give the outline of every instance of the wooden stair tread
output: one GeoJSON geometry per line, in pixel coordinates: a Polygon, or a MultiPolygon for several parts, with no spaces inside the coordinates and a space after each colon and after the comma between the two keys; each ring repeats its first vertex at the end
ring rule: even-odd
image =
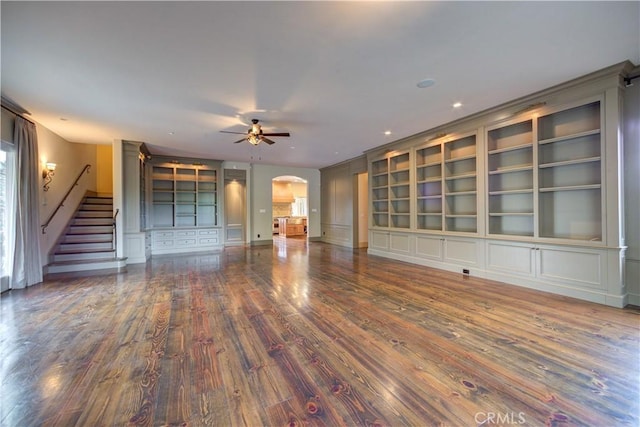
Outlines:
{"type": "Polygon", "coordinates": [[[113,257],[109,258],[102,258],[83,260],[71,260],[50,262],[48,266],[62,265],[85,264],[99,263],[110,262],[114,261],[117,262],[122,261],[128,258],[118,258],[113,257]]]}
{"type": "Polygon", "coordinates": [[[54,255],[59,255],[80,254],[84,253],[88,254],[90,253],[92,254],[104,252],[105,253],[112,253],[116,250],[111,248],[107,249],[103,248],[79,249],[75,248],[76,249],[68,249],[66,250],[58,248],[54,253],[54,255]]]}
{"type": "Polygon", "coordinates": [[[73,236],[92,235],[108,235],[113,234],[113,232],[97,231],[93,231],[81,232],[81,230],[75,230],[78,232],[70,232],[65,234],[68,235],[73,236]]]}
{"type": "MultiPolygon", "coordinates": [[[[106,239],[102,240],[78,240],[76,241],[72,240],[70,241],[64,240],[60,242],[61,245],[74,244],[83,244],[104,243],[111,243],[114,241],[111,239],[106,239]]],[[[72,235],[68,234],[67,236],[79,236],[77,235],[72,235]]]]}

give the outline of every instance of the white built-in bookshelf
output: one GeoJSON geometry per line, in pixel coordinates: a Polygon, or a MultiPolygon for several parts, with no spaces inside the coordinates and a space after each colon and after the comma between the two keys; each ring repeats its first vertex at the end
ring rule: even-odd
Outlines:
{"type": "Polygon", "coordinates": [[[149,183],[150,203],[151,212],[150,223],[152,243],[151,248],[152,254],[167,254],[216,249],[221,247],[221,232],[219,223],[220,199],[219,189],[220,161],[202,161],[191,159],[167,159],[156,157],[152,160],[149,183]]]}
{"type": "Polygon", "coordinates": [[[560,238],[580,240],[602,241],[602,168],[601,153],[602,149],[600,100],[588,104],[554,112],[538,118],[538,163],[539,209],[538,220],[540,237],[560,238]]]}
{"type": "Polygon", "coordinates": [[[487,138],[488,204],[488,234],[505,235],[534,236],[534,184],[533,145],[533,121],[530,119],[519,122],[489,129],[487,138]]]}
{"type": "Polygon", "coordinates": [[[200,167],[186,167],[162,165],[158,166],[153,165],[152,170],[152,228],[181,227],[208,227],[217,225],[217,171],[200,167]]]}
{"type": "Polygon", "coordinates": [[[453,232],[476,233],[477,229],[477,176],[476,135],[469,135],[461,138],[442,138],[429,142],[425,147],[418,147],[415,151],[415,162],[416,226],[418,230],[448,231],[453,232]]]}
{"type": "Polygon", "coordinates": [[[534,118],[530,115],[485,127],[486,136],[484,146],[478,146],[476,133],[455,137],[440,137],[408,151],[399,153],[392,152],[371,163],[371,202],[373,226],[383,228],[477,234],[479,221],[478,200],[486,196],[486,235],[491,236],[512,236],[550,238],[597,242],[602,240],[602,211],[601,110],[599,100],[582,105],[549,111],[534,118]],[[486,171],[485,188],[478,187],[478,164],[484,162],[486,171]]]}
{"type": "Polygon", "coordinates": [[[388,164],[389,160],[385,158],[373,162],[371,166],[371,200],[372,204],[371,209],[373,225],[377,227],[389,227],[389,178],[388,174],[389,170],[388,164]]]}
{"type": "Polygon", "coordinates": [[[628,71],[629,63],[623,63],[566,85],[544,91],[398,141],[368,152],[370,199],[369,253],[514,283],[621,307],[626,301],[623,269],[625,257],[622,164],[622,109],[624,90],[620,83],[622,73],[628,71]]]}
{"type": "Polygon", "coordinates": [[[445,210],[445,231],[472,233],[477,233],[477,179],[476,156],[476,135],[471,135],[461,138],[443,142],[443,168],[444,172],[443,187],[445,210]]]}
{"type": "Polygon", "coordinates": [[[443,227],[444,204],[443,199],[443,184],[442,186],[443,172],[442,143],[436,143],[416,150],[416,178],[415,182],[416,192],[416,228],[420,230],[436,230],[441,231],[443,227]]]}
{"type": "Polygon", "coordinates": [[[410,154],[407,152],[389,157],[389,212],[390,210],[389,221],[390,227],[406,229],[410,228],[410,206],[411,202],[410,193],[410,154]]]}

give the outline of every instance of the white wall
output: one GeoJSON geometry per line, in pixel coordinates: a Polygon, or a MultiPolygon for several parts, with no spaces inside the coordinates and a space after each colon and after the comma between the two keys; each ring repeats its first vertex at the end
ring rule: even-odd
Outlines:
{"type": "Polygon", "coordinates": [[[625,277],[630,304],[640,305],[640,79],[636,79],[633,86],[628,87],[625,93],[624,150],[625,192],[625,212],[626,244],[627,244],[625,277]]]}
{"type": "Polygon", "coordinates": [[[262,244],[272,241],[272,178],[284,175],[291,175],[306,179],[308,186],[308,239],[320,238],[320,173],[318,169],[301,168],[256,164],[252,164],[249,175],[250,188],[248,190],[250,201],[248,208],[251,232],[249,241],[254,244],[262,244]]]}

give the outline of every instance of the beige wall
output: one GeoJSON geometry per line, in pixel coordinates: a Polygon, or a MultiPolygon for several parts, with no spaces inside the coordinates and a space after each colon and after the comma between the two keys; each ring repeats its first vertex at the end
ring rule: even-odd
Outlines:
{"type": "MultiPolygon", "coordinates": [[[[56,163],[56,169],[52,178],[48,191],[44,191],[42,179],[39,186],[39,223],[43,225],[62,201],[67,191],[72,188],[74,182],[86,164],[90,164],[95,168],[96,150],[94,145],[71,143],[36,122],[36,131],[38,142],[38,153],[40,160],[40,166],[43,170],[46,162],[56,163]]],[[[48,264],[48,254],[67,224],[83,197],[86,191],[96,191],[96,173],[83,174],[83,176],[69,194],[68,198],[51,220],[45,234],[40,235],[41,250],[43,266],[48,264]]],[[[2,109],[2,138],[7,141],[13,141],[13,130],[15,115],[2,109]]]]}
{"type": "Polygon", "coordinates": [[[357,247],[363,248],[368,246],[368,220],[369,212],[368,205],[369,207],[368,188],[368,173],[362,173],[357,175],[358,197],[357,208],[358,220],[357,218],[358,234],[357,247]]]}
{"type": "Polygon", "coordinates": [[[41,249],[44,265],[48,264],[47,256],[87,191],[96,191],[96,175],[95,171],[96,153],[96,145],[71,143],[39,124],[36,124],[39,154],[42,168],[45,162],[54,162],[57,166],[49,189],[46,193],[40,186],[40,223],[44,224],[49,217],[60,203],[68,190],[72,188],[74,182],[87,163],[93,166],[90,173],[85,173],[79,181],[77,186],[72,189],[67,200],[53,218],[45,234],[41,234],[41,249]]]}
{"type": "Polygon", "coordinates": [[[100,194],[104,194],[109,195],[113,194],[113,168],[112,163],[113,149],[111,145],[96,145],[96,166],[95,170],[96,180],[96,191],[100,194]]]}

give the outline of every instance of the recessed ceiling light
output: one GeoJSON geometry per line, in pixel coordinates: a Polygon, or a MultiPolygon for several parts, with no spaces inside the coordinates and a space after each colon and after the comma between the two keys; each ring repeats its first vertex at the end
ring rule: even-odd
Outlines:
{"type": "Polygon", "coordinates": [[[462,104],[461,102],[457,102],[453,104],[453,108],[459,108],[463,105],[462,104]]]}
{"type": "Polygon", "coordinates": [[[389,130],[388,130],[383,133],[386,135],[391,135],[391,131],[389,130]]]}
{"type": "Polygon", "coordinates": [[[68,121],[68,119],[64,117],[61,117],[60,120],[63,121],[68,121]]]}
{"type": "Polygon", "coordinates": [[[176,133],[172,131],[171,131],[167,133],[170,135],[174,135],[176,133]]]}
{"type": "Polygon", "coordinates": [[[431,78],[428,78],[418,82],[417,85],[418,88],[425,88],[433,86],[435,84],[435,80],[431,78]]]}

